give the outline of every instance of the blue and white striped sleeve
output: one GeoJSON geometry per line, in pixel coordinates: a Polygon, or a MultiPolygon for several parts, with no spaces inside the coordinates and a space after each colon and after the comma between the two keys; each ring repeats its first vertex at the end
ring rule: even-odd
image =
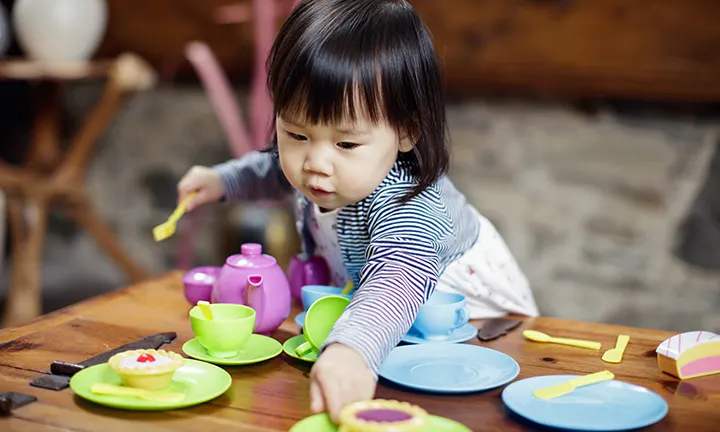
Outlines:
{"type": "Polygon", "coordinates": [[[439,251],[441,239],[452,230],[439,196],[421,195],[404,204],[392,201],[398,194],[390,194],[395,196],[376,197],[371,206],[368,227],[370,242],[366,254],[366,264],[361,272],[359,286],[350,304],[335,325],[324,346],[334,343],[341,343],[355,349],[365,360],[371,370],[376,374],[381,364],[410,328],[420,307],[434,291],[439,277],[439,251]]]}
{"type": "Polygon", "coordinates": [[[230,202],[239,201],[279,200],[284,198],[292,191],[292,187],[284,175],[280,166],[279,159],[275,153],[254,151],[238,159],[233,159],[213,167],[219,174],[225,189],[225,200],[230,202]]]}

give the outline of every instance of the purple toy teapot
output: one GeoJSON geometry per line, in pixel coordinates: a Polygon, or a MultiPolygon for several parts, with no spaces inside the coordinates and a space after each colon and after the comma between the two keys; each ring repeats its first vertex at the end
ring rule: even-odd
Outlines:
{"type": "Polygon", "coordinates": [[[253,243],[248,243],[241,246],[241,254],[233,255],[227,258],[217,277],[212,290],[211,301],[215,303],[233,303],[246,305],[252,307],[256,312],[255,333],[268,334],[277,329],[289,315],[291,307],[290,285],[286,276],[274,257],[262,253],[262,245],[253,243]]]}
{"type": "Polygon", "coordinates": [[[291,288],[292,297],[301,302],[301,290],[303,286],[310,285],[329,285],[330,281],[330,272],[327,264],[323,257],[316,255],[308,257],[305,253],[292,257],[289,265],[288,272],[291,288]]]}

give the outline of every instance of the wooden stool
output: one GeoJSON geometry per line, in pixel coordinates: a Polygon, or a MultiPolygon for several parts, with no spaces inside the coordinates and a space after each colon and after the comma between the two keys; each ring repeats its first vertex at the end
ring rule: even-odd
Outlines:
{"type": "Polygon", "coordinates": [[[26,159],[20,167],[0,162],[0,188],[6,193],[13,260],[11,285],[4,316],[4,324],[8,326],[22,324],[40,315],[42,311],[41,273],[42,252],[48,215],[54,206],[59,206],[68,212],[84,230],[88,232],[127,275],[131,281],[136,282],[149,277],[147,271],[133,262],[120,246],[117,238],[95,211],[90,198],[84,189],[83,183],[95,144],[113,118],[125,94],[151,87],[155,81],[155,74],[145,62],[130,54],[124,54],[114,61],[73,64],[46,64],[30,61],[0,61],[0,79],[30,80],[37,85],[38,104],[34,121],[32,142],[26,159]],[[108,78],[100,99],[64,153],[59,144],[59,92],[64,82],[90,78],[108,78]]]}

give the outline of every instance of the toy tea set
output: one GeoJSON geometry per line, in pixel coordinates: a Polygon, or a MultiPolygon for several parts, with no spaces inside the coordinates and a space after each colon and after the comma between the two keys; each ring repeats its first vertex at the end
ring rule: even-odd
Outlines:
{"type": "MultiPolygon", "coordinates": [[[[188,272],[183,278],[186,299],[194,306],[188,312],[194,337],[183,345],[183,353],[195,359],[186,359],[176,353],[159,349],[126,350],[115,354],[106,362],[80,370],[70,379],[70,386],[79,396],[104,405],[125,409],[156,410],[183,408],[211,400],[226,392],[233,381],[227,371],[215,365],[240,365],[264,361],[285,352],[289,357],[314,363],[324,341],[350,301],[352,287],[327,287],[327,268],[321,261],[299,257],[291,264],[288,279],[272,257],[263,254],[260,244],[244,244],[240,254],[229,257],[222,268],[202,267],[188,272]],[[295,320],[304,332],[281,344],[268,335],[289,316],[291,297],[301,301],[306,310],[295,320]]],[[[467,309],[463,295],[436,291],[422,307],[403,341],[410,344],[396,347],[379,368],[379,376],[406,388],[437,394],[462,394],[492,389],[510,383],[502,392],[502,400],[511,411],[540,425],[575,430],[621,430],[645,427],[661,420],[667,413],[668,405],[659,395],[640,386],[615,380],[612,371],[602,371],[584,376],[568,375],[536,376],[513,382],[520,372],[519,363],[502,352],[481,346],[460,343],[471,339],[490,340],[506,333],[518,326],[517,320],[489,320],[480,332],[469,322],[467,309]],[[486,333],[491,323],[500,327],[493,336],[486,333]]],[[[430,415],[420,407],[405,402],[373,400],[349,405],[341,412],[340,425],[335,425],[326,414],[313,415],[295,424],[291,432],[470,431],[467,427],[448,419],[430,415]]],[[[656,350],[659,369],[681,379],[720,373],[720,336],[709,332],[690,332],[673,336],[660,344],[656,350]]],[[[535,330],[524,330],[523,336],[532,342],[558,344],[596,351],[602,349],[599,342],[554,337],[535,330]]],[[[603,353],[602,361],[620,364],[629,341],[628,335],[619,335],[616,346],[603,353]]],[[[155,232],[158,239],[170,236],[175,228],[171,220],[155,232]]]]}
{"type": "MultiPolygon", "coordinates": [[[[510,384],[502,393],[503,402],[514,412],[539,424],[556,428],[582,430],[622,430],[646,427],[663,419],[668,411],[668,405],[659,395],[643,387],[614,380],[614,374],[607,370],[583,376],[566,375],[533,377],[510,384]],[[532,394],[535,398],[527,398],[528,394],[532,394]]],[[[703,331],[694,331],[675,335],[662,342],[656,349],[657,363],[660,370],[682,380],[720,373],[720,335],[703,331]]],[[[598,351],[602,348],[600,342],[555,337],[533,330],[526,330],[522,333],[526,339],[541,343],[553,343],[598,351]]],[[[615,347],[605,351],[601,358],[606,363],[621,363],[630,339],[629,335],[618,335],[615,347]]]]}
{"type": "MultiPolygon", "coordinates": [[[[306,309],[302,321],[303,333],[287,340],[283,345],[265,334],[272,332],[289,316],[291,286],[271,257],[262,254],[261,245],[247,244],[242,246],[240,254],[229,257],[223,268],[196,268],[184,276],[185,296],[194,306],[188,311],[194,337],[183,345],[183,353],[195,359],[184,359],[178,354],[161,350],[133,350],[117,354],[106,363],[82,370],[71,379],[71,386],[78,395],[101,404],[125,409],[152,410],[181,408],[208,401],[223,394],[232,385],[230,375],[217,365],[243,365],[273,358],[283,351],[290,357],[313,363],[326,337],[350,301],[352,294],[342,294],[347,289],[318,285],[300,287],[299,296],[306,309]]],[[[481,346],[461,343],[468,336],[457,336],[468,324],[467,305],[462,295],[437,291],[420,309],[411,329],[403,339],[410,344],[395,347],[380,368],[378,376],[406,388],[436,394],[463,394],[492,389],[510,383],[502,392],[502,400],[512,412],[542,425],[579,430],[618,430],[643,427],[661,420],[667,413],[667,405],[660,396],[642,387],[614,380],[614,374],[606,370],[585,376],[565,375],[537,376],[513,382],[520,370],[518,363],[502,352],[481,346]]],[[[342,413],[340,426],[336,425],[324,414],[309,416],[292,427],[293,432],[354,431],[468,431],[466,427],[449,419],[430,415],[418,406],[398,401],[374,400],[347,406],[342,413]]],[[[669,338],[657,348],[659,367],[680,378],[720,372],[720,336],[707,332],[691,332],[669,338]]],[[[602,349],[599,342],[554,337],[535,330],[524,330],[525,339],[538,343],[560,344],[595,351],[602,349]]],[[[628,335],[619,335],[616,346],[603,353],[602,361],[620,364],[629,341],[628,335]]],[[[517,326],[516,322],[500,320],[502,334],[517,326]]],[[[471,336],[485,340],[485,325],[479,335],[476,329],[471,336]]]]}
{"type": "MultiPolygon", "coordinates": [[[[323,295],[311,298],[304,294],[309,306],[303,322],[303,334],[290,339],[283,345],[265,334],[274,331],[289,315],[290,286],[272,257],[262,254],[260,244],[244,244],[240,254],[229,257],[223,268],[199,268],[187,273],[184,277],[186,299],[197,304],[189,310],[189,318],[194,337],[183,345],[182,350],[190,359],[168,350],[156,349],[136,349],[117,352],[105,362],[80,370],[70,379],[70,386],[77,395],[100,404],[121,409],[144,410],[163,410],[183,408],[209,401],[225,393],[233,383],[230,374],[218,365],[233,366],[260,362],[278,356],[283,350],[291,357],[312,362],[333,326],[350,301],[351,294],[334,295],[343,288],[325,287],[323,295]]],[[[453,420],[430,415],[420,408],[403,402],[375,400],[345,407],[340,425],[334,425],[325,414],[308,417],[294,426],[292,431],[379,431],[388,430],[465,432],[470,430],[453,420]]],[[[316,284],[299,291],[308,293],[322,289],[316,284]]]]}

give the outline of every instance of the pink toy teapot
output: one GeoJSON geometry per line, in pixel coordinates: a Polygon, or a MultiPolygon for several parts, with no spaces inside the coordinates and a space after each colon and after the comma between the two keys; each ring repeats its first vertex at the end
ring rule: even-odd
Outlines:
{"type": "Polygon", "coordinates": [[[211,301],[215,303],[233,303],[247,305],[256,311],[255,333],[268,334],[277,329],[289,315],[291,307],[290,285],[286,276],[274,257],[262,253],[262,245],[253,243],[249,243],[241,245],[241,254],[233,255],[227,258],[217,277],[212,290],[211,301]]]}
{"type": "Polygon", "coordinates": [[[292,298],[296,299],[299,303],[301,300],[301,291],[303,286],[310,285],[329,285],[330,281],[330,271],[328,265],[322,256],[314,255],[309,257],[304,254],[299,254],[291,258],[288,270],[288,275],[290,282],[292,298]]]}

